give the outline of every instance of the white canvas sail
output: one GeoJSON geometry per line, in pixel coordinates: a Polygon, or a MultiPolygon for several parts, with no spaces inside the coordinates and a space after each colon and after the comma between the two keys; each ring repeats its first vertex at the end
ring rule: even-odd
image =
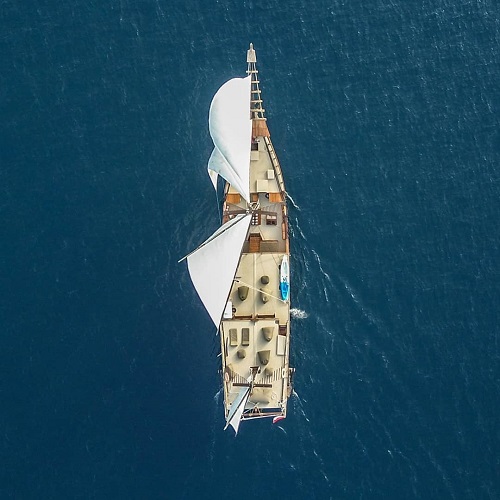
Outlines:
{"type": "Polygon", "coordinates": [[[241,417],[245,408],[246,403],[249,397],[250,391],[250,387],[243,387],[232,404],[229,412],[224,430],[226,430],[229,425],[231,425],[235,431],[235,435],[238,433],[239,425],[241,421],[241,417]]]}
{"type": "Polygon", "coordinates": [[[231,167],[216,147],[215,147],[209,159],[208,166],[208,170],[210,178],[214,186],[214,189],[217,189],[217,179],[220,172],[230,171],[231,167]]]}
{"type": "Polygon", "coordinates": [[[214,323],[218,327],[223,313],[238,265],[243,244],[250,224],[251,214],[239,214],[233,219],[229,221],[222,226],[196,250],[187,257],[188,269],[194,286],[198,294],[214,323]]]}
{"type": "Polygon", "coordinates": [[[229,182],[249,203],[250,201],[249,175],[252,123],[250,118],[251,76],[244,78],[234,78],[224,84],[215,95],[212,101],[209,114],[209,128],[215,147],[209,162],[209,169],[216,172],[229,182]]]}
{"type": "Polygon", "coordinates": [[[210,168],[210,164],[208,168],[208,173],[211,181],[213,185],[215,190],[217,191],[217,185],[218,177],[218,173],[210,168]]]}

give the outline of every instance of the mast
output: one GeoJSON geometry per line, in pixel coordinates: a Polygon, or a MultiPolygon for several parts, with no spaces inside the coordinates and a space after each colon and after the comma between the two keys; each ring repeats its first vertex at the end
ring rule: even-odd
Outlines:
{"type": "Polygon", "coordinates": [[[267,127],[266,118],[264,114],[263,101],[261,96],[260,83],[256,66],[256,53],[253,47],[253,43],[250,43],[250,47],[247,53],[247,75],[251,75],[251,91],[250,112],[250,116],[252,120],[252,135],[254,138],[260,136],[269,137],[270,135],[267,127]]]}

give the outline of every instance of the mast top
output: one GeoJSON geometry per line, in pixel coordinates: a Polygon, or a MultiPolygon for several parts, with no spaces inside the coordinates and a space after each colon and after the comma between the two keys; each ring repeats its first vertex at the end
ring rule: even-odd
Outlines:
{"type": "Polygon", "coordinates": [[[253,43],[250,43],[250,47],[248,51],[247,52],[247,63],[256,63],[256,55],[255,51],[253,47],[253,43]]]}

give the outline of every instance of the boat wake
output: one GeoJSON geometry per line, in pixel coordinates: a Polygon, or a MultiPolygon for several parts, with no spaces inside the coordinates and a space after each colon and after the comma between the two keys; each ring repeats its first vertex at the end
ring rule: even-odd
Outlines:
{"type": "Polygon", "coordinates": [[[296,308],[291,308],[290,311],[291,316],[296,319],[305,319],[309,316],[308,313],[303,310],[296,308]]]}
{"type": "Polygon", "coordinates": [[[293,224],[290,225],[290,231],[291,231],[293,236],[295,236],[295,229],[297,230],[303,240],[306,241],[306,238],[302,231],[300,227],[297,219],[295,219],[293,223],[293,224]]]}
{"type": "Polygon", "coordinates": [[[358,308],[359,308],[362,313],[370,322],[381,330],[384,330],[384,325],[382,320],[378,318],[374,312],[366,305],[360,296],[351,285],[345,277],[339,276],[342,283],[346,290],[349,294],[358,308]]]}
{"type": "Polygon", "coordinates": [[[222,394],[222,387],[221,387],[218,392],[214,395],[213,400],[215,401],[216,405],[217,409],[218,408],[221,394],[222,394]]]}
{"type": "Polygon", "coordinates": [[[288,192],[286,194],[287,198],[291,201],[293,207],[299,210],[299,211],[301,210],[299,206],[296,203],[288,192]]]}
{"type": "MultiPolygon", "coordinates": [[[[311,430],[310,426],[306,426],[301,436],[300,440],[303,440],[303,444],[308,443],[307,445],[308,449],[312,449],[314,456],[317,461],[317,468],[329,489],[331,485],[331,481],[326,472],[325,462],[320,453],[316,450],[320,448],[316,435],[311,430]]],[[[292,394],[292,401],[293,407],[297,414],[301,414],[304,419],[310,424],[310,420],[306,414],[306,409],[307,403],[301,399],[297,392],[293,389],[292,394]]]]}

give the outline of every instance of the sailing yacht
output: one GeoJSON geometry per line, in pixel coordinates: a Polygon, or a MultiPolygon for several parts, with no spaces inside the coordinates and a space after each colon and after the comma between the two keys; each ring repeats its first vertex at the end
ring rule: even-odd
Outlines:
{"type": "Polygon", "coordinates": [[[251,43],[247,55],[247,77],[231,79],[222,85],[213,98],[209,113],[209,130],[215,146],[208,162],[208,173],[216,191],[219,177],[224,181],[224,193],[222,226],[193,252],[185,257],[192,282],[219,334],[221,343],[222,376],[226,428],[231,426],[237,434],[241,422],[259,418],[272,418],[274,423],[286,417],[288,399],[291,393],[293,369],[289,365],[290,341],[290,271],[287,199],[281,167],[271,140],[262,100],[254,47],[251,43]]]}

